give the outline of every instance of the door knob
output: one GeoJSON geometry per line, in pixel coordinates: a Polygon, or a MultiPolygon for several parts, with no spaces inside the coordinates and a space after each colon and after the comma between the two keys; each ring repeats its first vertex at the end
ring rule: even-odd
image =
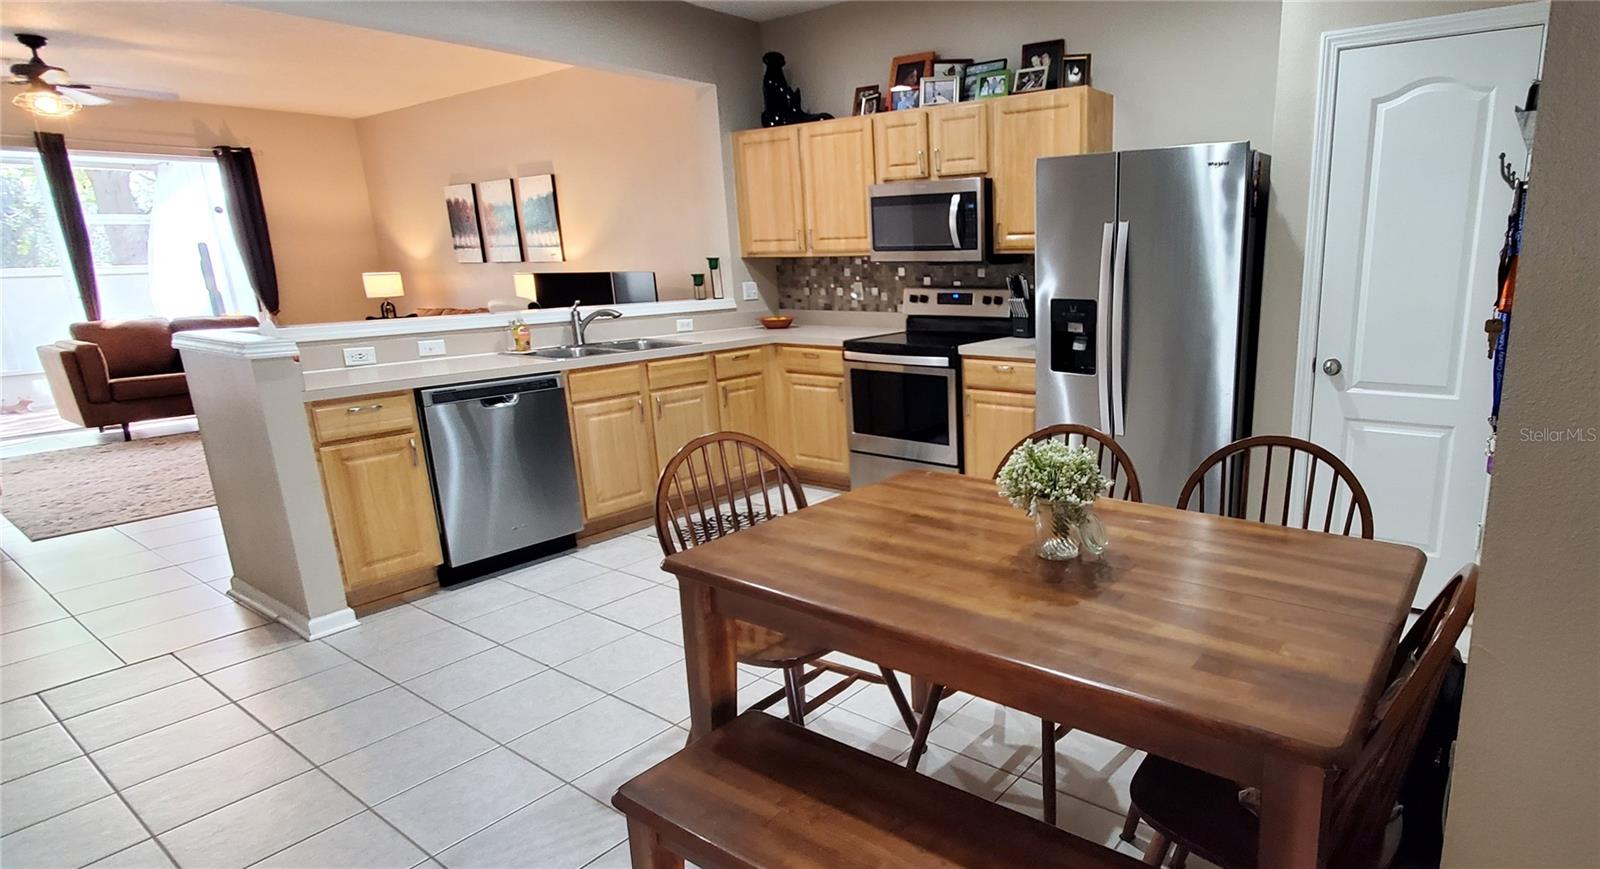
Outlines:
{"type": "Polygon", "coordinates": [[[1323,363],[1321,367],[1323,372],[1330,377],[1339,375],[1342,370],[1342,364],[1340,360],[1336,358],[1328,358],[1323,363]]]}

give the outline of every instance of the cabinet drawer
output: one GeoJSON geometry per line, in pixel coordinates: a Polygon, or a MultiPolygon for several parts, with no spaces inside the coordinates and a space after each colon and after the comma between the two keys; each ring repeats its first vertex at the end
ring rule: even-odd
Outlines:
{"type": "Polygon", "coordinates": [[[639,363],[629,364],[570,372],[567,376],[568,401],[573,403],[590,400],[637,393],[642,391],[642,371],[639,363]]]}
{"type": "Polygon", "coordinates": [[[988,359],[964,359],[963,364],[964,385],[968,388],[990,389],[1014,392],[1035,393],[1035,365],[1029,362],[988,359]]]}
{"type": "Polygon", "coordinates": [[[783,346],[778,348],[778,359],[781,369],[792,372],[842,375],[843,371],[842,351],[837,349],[798,346],[783,346]]]}
{"type": "Polygon", "coordinates": [[[720,352],[714,355],[715,376],[719,380],[761,373],[765,367],[764,351],[760,346],[740,350],[720,352]]]}
{"type": "Polygon", "coordinates": [[[413,429],[417,426],[413,400],[409,393],[388,393],[313,405],[310,410],[311,421],[316,441],[320,444],[383,433],[413,429]]]}
{"type": "Polygon", "coordinates": [[[710,379],[709,358],[703,354],[694,356],[646,362],[649,388],[653,390],[706,382],[710,379]]]}

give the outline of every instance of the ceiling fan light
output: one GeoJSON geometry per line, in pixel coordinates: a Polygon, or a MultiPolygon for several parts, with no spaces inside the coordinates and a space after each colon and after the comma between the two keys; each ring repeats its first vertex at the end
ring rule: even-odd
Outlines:
{"type": "Polygon", "coordinates": [[[58,118],[71,116],[81,110],[82,105],[68,96],[48,87],[30,87],[13,98],[13,104],[37,116],[58,118]]]}

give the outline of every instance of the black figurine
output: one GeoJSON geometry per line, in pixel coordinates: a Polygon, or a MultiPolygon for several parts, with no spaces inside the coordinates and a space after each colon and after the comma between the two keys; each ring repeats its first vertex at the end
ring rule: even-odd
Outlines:
{"type": "Polygon", "coordinates": [[[761,120],[764,127],[772,127],[811,121],[831,119],[835,116],[828,113],[808,113],[803,110],[800,89],[789,87],[783,69],[786,60],[780,52],[768,52],[762,58],[767,67],[762,81],[764,104],[761,120]]]}

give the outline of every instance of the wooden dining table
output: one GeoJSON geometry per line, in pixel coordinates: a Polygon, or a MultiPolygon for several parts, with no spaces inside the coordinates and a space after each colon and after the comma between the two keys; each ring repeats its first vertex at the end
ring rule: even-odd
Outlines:
{"type": "Polygon", "coordinates": [[[1261,790],[1259,866],[1277,869],[1323,866],[1322,840],[1335,772],[1358,752],[1424,565],[1425,555],[1411,547],[1115,500],[1097,503],[1112,544],[1101,557],[1053,563],[1035,555],[1033,521],[1000,497],[991,480],[914,470],[666,558],[663,568],[679,578],[693,740],[737,715],[732,619],[751,622],[1171,759],[1261,790]]]}

